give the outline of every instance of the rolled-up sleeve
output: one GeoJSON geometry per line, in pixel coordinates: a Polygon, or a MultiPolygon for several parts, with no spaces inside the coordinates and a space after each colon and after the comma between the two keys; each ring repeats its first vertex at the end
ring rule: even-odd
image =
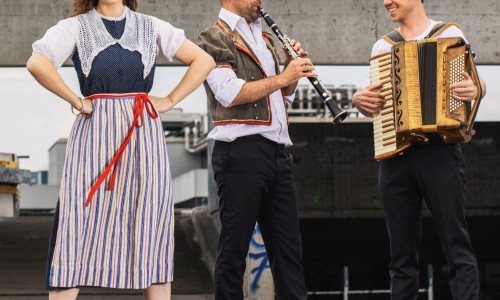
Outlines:
{"type": "Polygon", "coordinates": [[[211,72],[207,78],[207,82],[215,97],[218,102],[225,107],[229,106],[241,90],[246,81],[240,78],[238,78],[235,72],[236,64],[235,54],[236,50],[234,44],[228,35],[223,33],[219,28],[213,27],[202,32],[198,39],[198,45],[205,51],[212,56],[216,63],[216,67],[211,72]]]}
{"type": "Polygon", "coordinates": [[[48,30],[42,38],[32,44],[33,53],[40,53],[46,56],[54,65],[56,69],[60,68],[66,60],[72,56],[76,48],[76,42],[74,26],[70,18],[59,21],[59,22],[48,30]]]}
{"type": "Polygon", "coordinates": [[[177,28],[173,26],[169,23],[159,19],[158,18],[154,18],[157,28],[157,41],[159,49],[159,53],[169,61],[173,61],[175,54],[186,39],[185,35],[184,30],[177,28]]]}
{"type": "Polygon", "coordinates": [[[287,103],[292,104],[295,98],[295,92],[291,95],[287,96],[285,95],[284,97],[287,103]]]}
{"type": "Polygon", "coordinates": [[[238,95],[246,81],[237,77],[235,73],[232,69],[226,68],[214,68],[206,79],[217,101],[221,103],[224,107],[228,107],[236,97],[238,95]]]}

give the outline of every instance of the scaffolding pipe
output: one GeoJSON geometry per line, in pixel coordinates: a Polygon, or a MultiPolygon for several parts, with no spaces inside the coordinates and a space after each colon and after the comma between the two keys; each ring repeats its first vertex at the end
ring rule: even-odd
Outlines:
{"type": "Polygon", "coordinates": [[[191,146],[190,139],[191,132],[193,132],[193,135],[197,134],[198,130],[191,129],[190,127],[185,127],[184,130],[185,145],[185,149],[187,152],[192,154],[197,153],[207,148],[208,144],[208,140],[206,136],[202,138],[198,138],[197,136],[193,138],[193,143],[191,146]]]}
{"type": "Polygon", "coordinates": [[[349,276],[348,267],[346,266],[345,265],[343,269],[344,279],[344,294],[343,298],[344,300],[348,300],[349,296],[349,276]]]}
{"type": "MultiPolygon", "coordinates": [[[[392,290],[349,290],[349,275],[348,266],[343,266],[343,274],[344,286],[342,291],[313,291],[306,293],[309,295],[327,296],[330,295],[342,295],[344,300],[349,300],[349,295],[374,294],[390,294],[392,290]]],[[[433,265],[428,265],[428,289],[419,289],[418,292],[423,294],[427,293],[428,300],[434,300],[433,293],[433,265]]]]}

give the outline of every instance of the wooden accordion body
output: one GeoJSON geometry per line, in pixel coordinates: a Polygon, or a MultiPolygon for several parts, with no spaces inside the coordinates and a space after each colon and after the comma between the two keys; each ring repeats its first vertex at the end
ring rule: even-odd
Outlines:
{"type": "Polygon", "coordinates": [[[479,95],[471,108],[471,102],[464,102],[453,98],[449,85],[464,81],[462,71],[470,71],[474,82],[480,92],[480,85],[470,48],[461,38],[431,38],[420,41],[409,41],[398,43],[392,46],[391,51],[371,58],[370,63],[371,84],[383,83],[380,93],[384,95],[386,102],[379,115],[373,115],[374,129],[375,159],[380,160],[387,159],[399,154],[415,143],[429,143],[439,137],[443,143],[470,142],[472,126],[480,101],[479,95]]]}

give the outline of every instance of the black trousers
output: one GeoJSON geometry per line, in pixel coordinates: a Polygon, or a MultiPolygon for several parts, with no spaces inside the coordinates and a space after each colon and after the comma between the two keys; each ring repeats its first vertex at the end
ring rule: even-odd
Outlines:
{"type": "Polygon", "coordinates": [[[464,210],[465,192],[465,180],[464,163],[459,144],[441,144],[439,145],[414,145],[405,154],[380,162],[379,186],[383,198],[386,223],[390,238],[391,260],[390,271],[392,300],[407,299],[417,299],[419,284],[419,257],[421,234],[421,210],[422,200],[425,200],[429,209],[449,267],[449,279],[453,300],[477,300],[479,293],[479,277],[476,257],[470,243],[464,210]]]}
{"type": "Polygon", "coordinates": [[[307,299],[302,264],[302,251],[298,218],[297,198],[292,169],[292,158],[282,145],[273,142],[259,135],[253,135],[239,138],[232,142],[216,141],[213,149],[212,162],[215,180],[217,184],[220,208],[220,218],[222,225],[214,275],[215,300],[236,300],[243,299],[243,278],[246,266],[246,259],[252,234],[257,220],[260,227],[271,267],[277,299],[307,299]]]}

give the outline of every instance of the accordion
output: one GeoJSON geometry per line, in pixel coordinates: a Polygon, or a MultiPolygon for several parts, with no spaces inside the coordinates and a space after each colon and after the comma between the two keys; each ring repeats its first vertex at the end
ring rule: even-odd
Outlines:
{"type": "Polygon", "coordinates": [[[383,83],[380,92],[385,98],[385,105],[378,114],[373,116],[374,134],[375,159],[380,160],[386,159],[396,156],[415,143],[428,143],[436,141],[447,143],[462,143],[470,141],[472,128],[480,101],[481,93],[481,87],[469,45],[461,38],[431,38],[420,41],[408,41],[394,44],[389,52],[370,58],[370,78],[372,84],[383,83]],[[478,90],[478,95],[473,104],[454,99],[449,85],[464,81],[462,71],[469,72],[478,90]]]}

